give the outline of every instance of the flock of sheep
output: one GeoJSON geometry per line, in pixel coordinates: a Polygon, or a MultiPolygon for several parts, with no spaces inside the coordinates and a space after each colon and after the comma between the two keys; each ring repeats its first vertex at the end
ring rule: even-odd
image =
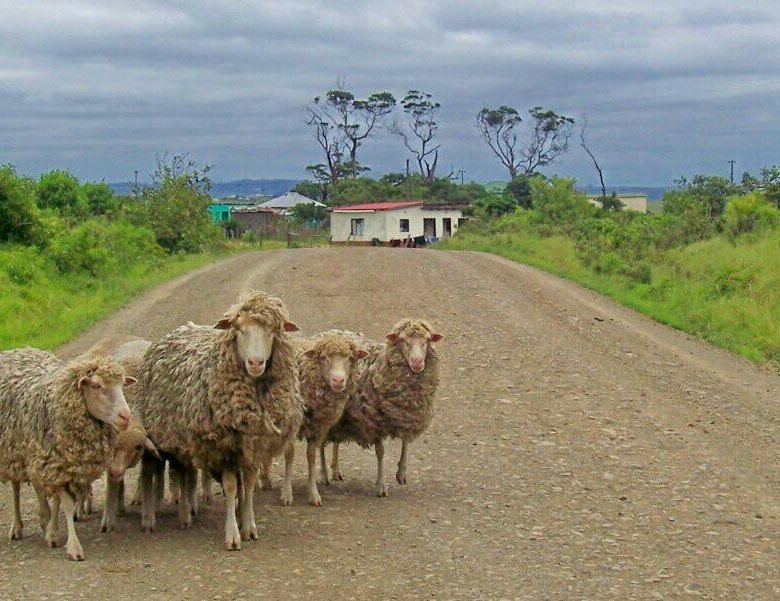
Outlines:
{"type": "Polygon", "coordinates": [[[400,438],[403,444],[395,480],[406,485],[408,445],[430,425],[438,380],[438,359],[433,345],[443,337],[423,320],[401,319],[380,344],[350,332],[332,330],[306,339],[289,335],[296,330],[281,299],[256,291],[236,303],[213,327],[187,323],[154,343],[135,338],[115,348],[103,343],[77,359],[66,364],[51,353],[29,348],[0,352],[0,480],[12,483],[14,513],[10,539],[21,539],[23,527],[20,510],[20,483],[31,482],[38,498],[40,523],[49,546],[58,546],[59,507],[64,510],[68,530],[66,553],[73,560],[85,559],[73,522],[90,508],[92,482],[106,471],[107,489],[101,532],[111,531],[124,507],[126,470],[141,461],[141,476],[134,501],[142,504],[142,530],[154,531],[157,510],[162,502],[166,461],[181,527],[188,529],[197,510],[196,478],[200,469],[205,499],[209,499],[212,476],[221,484],[226,508],[225,545],[228,550],[240,549],[242,540],[257,539],[253,498],[258,475],[263,486],[270,487],[270,467],[273,457],[285,455],[285,474],[280,497],[283,505],[292,505],[292,467],[296,437],[307,441],[309,503],[322,505],[317,486],[316,459],[320,453],[320,481],[329,483],[324,446],[333,442],[331,478],[344,479],[338,463],[339,443],[352,442],[375,448],[377,460],[376,495],[387,496],[383,464],[385,438],[400,438]]]}

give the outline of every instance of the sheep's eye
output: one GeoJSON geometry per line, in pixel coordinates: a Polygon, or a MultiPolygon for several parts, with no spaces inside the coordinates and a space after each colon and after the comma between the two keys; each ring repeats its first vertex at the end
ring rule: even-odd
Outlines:
{"type": "Polygon", "coordinates": [[[89,385],[94,389],[99,390],[103,388],[101,384],[93,382],[89,385]]]}

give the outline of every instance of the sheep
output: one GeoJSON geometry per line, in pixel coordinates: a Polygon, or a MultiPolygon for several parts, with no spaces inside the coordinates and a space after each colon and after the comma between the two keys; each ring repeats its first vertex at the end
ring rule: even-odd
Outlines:
{"type": "MultiPolygon", "coordinates": [[[[296,341],[298,349],[301,394],[306,404],[303,421],[297,437],[307,441],[308,481],[309,502],[315,506],[321,506],[322,502],[316,483],[316,451],[326,440],[328,431],[339,419],[350,396],[356,392],[357,372],[357,362],[368,354],[359,347],[355,335],[332,330],[306,340],[296,341]]],[[[292,505],[292,454],[286,454],[285,479],[281,493],[282,505],[292,505]]],[[[266,464],[261,477],[265,487],[269,487],[269,473],[270,465],[266,464]]]]}
{"type": "Polygon", "coordinates": [[[101,474],[113,454],[116,442],[116,432],[127,429],[130,419],[130,412],[122,388],[134,384],[136,379],[125,375],[121,365],[110,359],[75,360],[65,364],[51,353],[31,348],[0,352],[0,452],[0,480],[11,481],[13,492],[14,520],[10,533],[11,539],[21,539],[23,526],[19,506],[20,482],[32,482],[39,500],[39,515],[47,544],[54,548],[58,543],[58,515],[61,504],[65,512],[68,530],[66,553],[71,560],[84,560],[84,552],[76,533],[74,523],[77,497],[85,494],[89,484],[101,474]],[[52,497],[52,509],[49,508],[47,496],[52,497]]]}
{"type": "MultiPolygon", "coordinates": [[[[338,446],[340,442],[355,441],[365,448],[374,445],[377,459],[377,470],[376,495],[384,498],[388,494],[383,467],[384,447],[383,440],[389,437],[402,439],[402,447],[396,478],[400,485],[407,485],[407,461],[408,447],[429,425],[433,415],[434,396],[439,383],[438,357],[433,344],[443,339],[426,321],[405,319],[398,322],[386,338],[385,344],[373,343],[361,367],[356,394],[352,395],[340,420],[329,432],[327,440],[334,443],[331,469],[335,480],[343,480],[338,461],[338,446]]],[[[327,484],[327,471],[323,444],[321,454],[323,481],[327,484]]]]}
{"type": "MultiPolygon", "coordinates": [[[[182,476],[179,509],[180,526],[190,528],[197,468],[208,471],[223,485],[226,506],[225,545],[228,550],[240,550],[242,540],[257,539],[252,498],[257,469],[263,461],[282,452],[297,433],[304,412],[300,397],[295,351],[287,333],[298,329],[288,318],[286,309],[281,300],[261,292],[253,292],[237,303],[212,327],[190,325],[179,328],[152,345],[140,368],[137,406],[142,420],[163,458],[169,459],[182,476]],[[236,517],[239,476],[241,481],[241,527],[239,531],[236,517]]],[[[141,528],[151,532],[155,527],[154,485],[159,486],[160,462],[144,454],[142,462],[143,507],[141,528]]]]}

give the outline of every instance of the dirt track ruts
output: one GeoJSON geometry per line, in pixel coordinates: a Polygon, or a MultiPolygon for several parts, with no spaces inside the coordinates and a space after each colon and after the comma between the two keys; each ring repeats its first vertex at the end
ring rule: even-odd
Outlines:
{"type": "MultiPolygon", "coordinates": [[[[77,527],[88,559],[80,565],[67,561],[63,551],[45,548],[35,516],[33,491],[23,488],[25,539],[0,541],[0,599],[101,598],[130,599],[336,598],[538,599],[775,599],[780,598],[778,470],[778,377],[549,274],[484,254],[364,248],[279,251],[247,254],[211,266],[151,291],[59,350],[69,357],[108,334],[156,338],[187,320],[212,323],[239,293],[259,287],[282,296],[305,333],[332,327],[355,329],[380,338],[399,316],[427,317],[446,337],[439,346],[443,372],[436,417],[429,431],[411,448],[409,487],[391,486],[389,499],[373,498],[374,454],[351,445],[342,454],[348,480],[321,488],[324,508],[312,508],[305,503],[303,453],[296,458],[295,505],[288,509],[277,504],[278,491],[256,493],[260,539],[234,554],[222,550],[223,507],[220,496],[202,511],[192,530],[178,530],[174,508],[165,506],[156,534],[142,535],[136,508],[119,521],[117,533],[99,534],[99,513],[77,527]]],[[[0,490],[0,526],[4,538],[11,521],[10,490],[0,490]]],[[[386,459],[390,468],[397,459],[398,444],[390,443],[386,459]]]]}

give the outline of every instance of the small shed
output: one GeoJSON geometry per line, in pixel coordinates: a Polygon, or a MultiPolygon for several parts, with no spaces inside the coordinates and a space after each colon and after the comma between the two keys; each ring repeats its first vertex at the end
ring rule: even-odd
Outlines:
{"type": "Polygon", "coordinates": [[[429,242],[441,238],[447,238],[453,235],[463,220],[462,211],[464,205],[460,203],[443,204],[425,203],[419,200],[372,203],[335,207],[331,209],[331,242],[338,243],[372,244],[377,241],[381,244],[390,244],[394,242],[424,237],[429,242]]]}
{"type": "Polygon", "coordinates": [[[271,209],[260,206],[249,206],[247,207],[233,207],[231,213],[233,218],[237,221],[242,232],[251,231],[258,235],[265,236],[273,235],[278,233],[280,224],[280,216],[271,209]]]}

